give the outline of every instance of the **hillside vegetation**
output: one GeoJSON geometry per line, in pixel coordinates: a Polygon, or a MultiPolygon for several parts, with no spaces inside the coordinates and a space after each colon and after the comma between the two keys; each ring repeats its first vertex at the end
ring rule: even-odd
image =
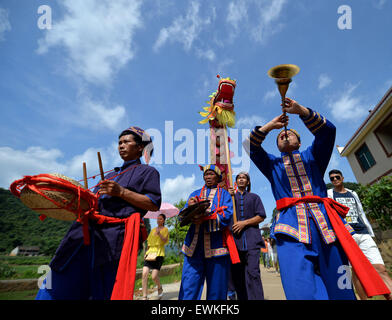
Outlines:
{"type": "Polygon", "coordinates": [[[62,221],[48,218],[43,221],[39,220],[39,215],[24,205],[19,199],[12,195],[10,191],[0,188],[0,254],[9,254],[11,250],[18,246],[40,246],[40,253],[48,256],[52,256],[57,248],[61,240],[68,230],[72,222],[62,221]]]}

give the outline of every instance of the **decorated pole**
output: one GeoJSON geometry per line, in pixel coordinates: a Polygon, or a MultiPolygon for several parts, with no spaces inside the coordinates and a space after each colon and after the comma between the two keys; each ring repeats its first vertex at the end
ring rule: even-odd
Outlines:
{"type": "MultiPolygon", "coordinates": [[[[207,102],[210,106],[202,108],[207,112],[198,112],[205,118],[198,123],[204,124],[208,122],[210,126],[210,163],[218,166],[222,173],[223,182],[226,189],[230,187],[233,188],[233,184],[231,164],[231,155],[229,147],[230,138],[228,136],[227,131],[227,127],[234,127],[235,123],[235,116],[233,100],[234,92],[236,85],[236,81],[229,78],[222,78],[219,82],[217,91],[210,95],[210,100],[207,102]]],[[[233,218],[235,224],[237,222],[235,200],[234,196],[232,196],[233,206],[233,218]]],[[[221,78],[218,74],[217,78],[221,78]]]]}

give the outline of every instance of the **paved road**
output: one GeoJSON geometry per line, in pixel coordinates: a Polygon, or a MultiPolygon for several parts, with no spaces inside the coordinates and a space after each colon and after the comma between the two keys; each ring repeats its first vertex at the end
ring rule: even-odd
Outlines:
{"type": "MultiPolygon", "coordinates": [[[[260,266],[262,282],[263,284],[265,299],[268,300],[286,300],[283,289],[281,283],[280,275],[272,270],[272,268],[268,270],[262,266],[260,266]]],[[[163,285],[164,294],[163,295],[162,300],[177,300],[180,286],[180,281],[175,283],[163,285]]],[[[157,293],[155,292],[149,296],[149,300],[156,300],[157,293]]],[[[202,300],[205,300],[205,286],[202,295],[202,300]]]]}

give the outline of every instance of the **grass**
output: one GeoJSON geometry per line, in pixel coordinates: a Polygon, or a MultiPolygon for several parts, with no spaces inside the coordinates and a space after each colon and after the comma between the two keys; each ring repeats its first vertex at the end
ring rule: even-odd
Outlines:
{"type": "MultiPolygon", "coordinates": [[[[177,282],[181,280],[181,276],[182,272],[181,266],[177,266],[173,271],[173,273],[166,276],[159,277],[160,279],[161,284],[167,284],[177,282]]],[[[148,288],[152,289],[156,286],[151,277],[151,272],[148,279],[148,288]]],[[[135,288],[139,289],[140,288],[142,287],[142,279],[138,279],[135,283],[135,288]]]]}
{"type": "Polygon", "coordinates": [[[20,291],[4,292],[0,292],[0,300],[34,300],[37,294],[38,290],[38,289],[34,290],[20,291]]]}
{"type": "Polygon", "coordinates": [[[0,263],[7,263],[11,265],[46,265],[50,263],[51,259],[51,257],[47,256],[6,256],[2,255],[4,256],[0,256],[0,263]]]}
{"type": "MultiPolygon", "coordinates": [[[[34,300],[37,293],[39,289],[35,290],[20,291],[6,292],[0,292],[0,300],[34,300]]],[[[177,282],[181,280],[181,266],[175,268],[172,274],[166,276],[160,277],[161,284],[167,284],[177,282]]],[[[137,296],[142,294],[140,290],[142,286],[141,279],[137,279],[135,283],[135,295],[137,296]]],[[[149,276],[148,287],[149,291],[153,291],[156,284],[152,281],[151,276],[149,276]]],[[[31,271],[27,267],[34,267],[32,266],[16,266],[20,268],[20,272],[23,272],[24,269],[26,273],[31,271]]]]}
{"type": "Polygon", "coordinates": [[[8,264],[4,266],[4,263],[2,268],[3,272],[1,272],[0,276],[0,280],[6,280],[27,279],[37,279],[42,276],[42,272],[41,274],[38,273],[38,269],[41,265],[10,265],[8,264]],[[8,270],[5,273],[4,270],[8,270]]]}

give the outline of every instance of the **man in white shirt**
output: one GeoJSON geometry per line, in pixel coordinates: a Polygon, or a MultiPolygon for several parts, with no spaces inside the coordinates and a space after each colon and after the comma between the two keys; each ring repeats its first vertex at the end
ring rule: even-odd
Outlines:
{"type": "MultiPolygon", "coordinates": [[[[379,274],[388,288],[392,291],[392,281],[389,276],[379,250],[372,237],[374,237],[374,233],[363,209],[362,205],[356,192],[345,188],[343,183],[344,179],[341,171],[334,169],[329,172],[330,180],[334,187],[334,188],[328,190],[328,197],[332,198],[336,201],[350,208],[350,209],[346,216],[346,220],[355,231],[353,237],[364,254],[379,274]]],[[[361,300],[366,300],[367,296],[353,270],[353,283],[361,300]]],[[[392,293],[385,299],[392,300],[392,293]]]]}

